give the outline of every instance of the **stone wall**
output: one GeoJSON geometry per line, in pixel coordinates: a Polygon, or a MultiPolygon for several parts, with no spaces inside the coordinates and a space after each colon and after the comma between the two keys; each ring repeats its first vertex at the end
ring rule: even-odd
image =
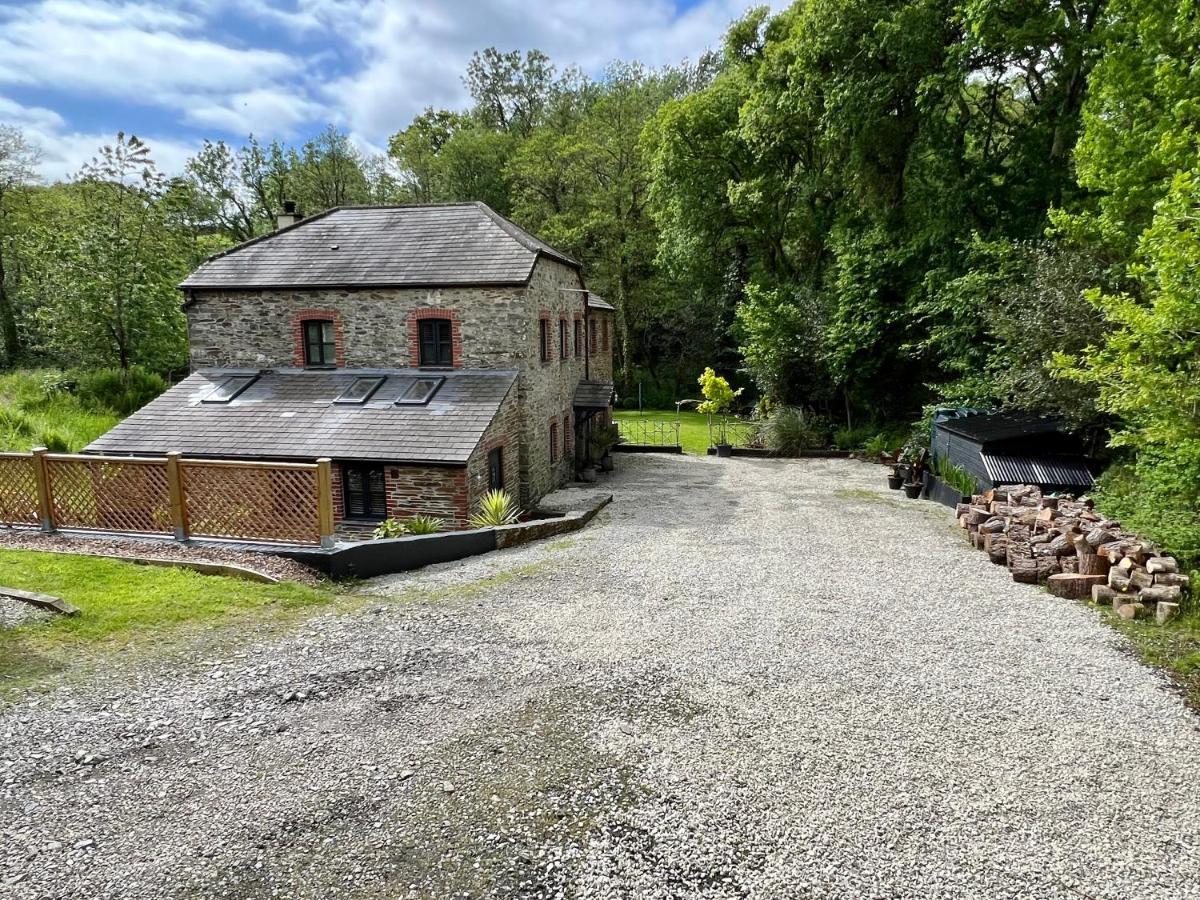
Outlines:
{"type": "Polygon", "coordinates": [[[518,388],[514,385],[468,461],[467,474],[469,501],[472,507],[481,495],[489,491],[489,453],[499,447],[502,451],[504,487],[516,498],[520,498],[520,470],[522,423],[521,412],[518,402],[518,388]]]}
{"type": "Polygon", "coordinates": [[[589,323],[595,336],[594,344],[595,350],[591,349],[592,342],[588,342],[591,354],[589,369],[589,378],[594,381],[613,381],[613,347],[616,340],[614,314],[611,310],[593,309],[589,311],[589,323]]]}
{"type": "MultiPolygon", "coordinates": [[[[420,514],[445,519],[447,529],[463,527],[467,524],[471,501],[468,488],[467,469],[461,466],[428,466],[384,464],[384,473],[388,516],[394,518],[408,518],[420,514]]],[[[362,524],[345,520],[344,497],[340,465],[336,463],[332,467],[332,491],[336,530],[340,535],[357,539],[369,537],[376,523],[362,524]]]]}
{"type": "Polygon", "coordinates": [[[573,399],[576,386],[583,376],[585,358],[574,351],[573,326],[575,314],[582,312],[585,295],[581,291],[583,284],[577,270],[543,257],[535,266],[526,298],[528,323],[518,382],[522,432],[521,475],[521,504],[526,507],[574,477],[574,464],[569,455],[562,452],[563,422],[573,423],[573,399]],[[541,360],[539,320],[548,319],[551,325],[551,351],[549,360],[541,360]],[[564,359],[560,351],[559,321],[568,323],[567,355],[564,359]],[[558,443],[553,463],[550,448],[550,424],[557,423],[558,443]]]}
{"type": "Polygon", "coordinates": [[[335,318],[338,323],[338,363],[349,368],[395,368],[415,366],[410,311],[439,309],[452,312],[457,323],[456,334],[461,351],[458,363],[463,368],[512,368],[527,335],[523,287],[494,288],[391,289],[284,291],[196,291],[187,310],[190,355],[193,368],[229,367],[272,368],[296,366],[300,323],[306,318],[335,318]]]}

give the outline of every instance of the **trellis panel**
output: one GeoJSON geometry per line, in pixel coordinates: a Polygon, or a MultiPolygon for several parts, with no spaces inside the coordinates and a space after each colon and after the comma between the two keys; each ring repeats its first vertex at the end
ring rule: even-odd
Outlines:
{"type": "Polygon", "coordinates": [[[194,536],[296,543],[319,543],[321,536],[318,502],[317,466],[310,464],[256,464],[182,459],[180,463],[189,533],[194,536]]]}
{"type": "Polygon", "coordinates": [[[36,477],[33,460],[31,454],[12,454],[0,453],[0,524],[25,526],[39,524],[39,508],[36,477]]]}
{"type": "Polygon", "coordinates": [[[46,465],[55,526],[65,528],[142,533],[171,533],[172,529],[165,459],[147,459],[46,455],[46,465]]]}

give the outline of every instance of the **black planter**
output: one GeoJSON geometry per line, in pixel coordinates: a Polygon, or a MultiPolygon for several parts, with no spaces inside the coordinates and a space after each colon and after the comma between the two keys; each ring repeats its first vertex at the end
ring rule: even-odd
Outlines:
{"type": "Polygon", "coordinates": [[[716,456],[723,458],[728,458],[732,456],[733,447],[729,444],[718,444],[716,447],[716,456]]]}
{"type": "Polygon", "coordinates": [[[902,482],[907,481],[911,468],[908,464],[897,464],[893,466],[893,474],[901,478],[902,482]]]}
{"type": "Polygon", "coordinates": [[[888,480],[888,487],[893,490],[900,490],[904,482],[904,476],[897,474],[888,475],[887,482],[888,480]]]}
{"type": "Polygon", "coordinates": [[[614,468],[613,457],[607,452],[600,458],[600,467],[602,472],[611,472],[614,468]]]}
{"type": "Polygon", "coordinates": [[[966,497],[939,477],[935,477],[932,486],[928,492],[928,498],[952,509],[962,502],[969,502],[970,498],[966,497]]]}
{"type": "Polygon", "coordinates": [[[924,486],[920,483],[907,483],[903,485],[904,494],[910,499],[918,499],[924,486]]]}

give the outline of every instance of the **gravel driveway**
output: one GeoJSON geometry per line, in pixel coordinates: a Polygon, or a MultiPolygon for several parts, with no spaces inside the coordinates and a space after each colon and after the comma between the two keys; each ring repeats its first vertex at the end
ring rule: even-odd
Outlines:
{"type": "Polygon", "coordinates": [[[1091,610],[1018,584],[965,545],[945,510],[887,493],[878,467],[847,461],[758,461],[624,456],[611,487],[616,501],[579,535],[368,584],[379,597],[358,613],[317,617],[283,639],[248,638],[208,659],[119,668],[92,683],[25,701],[0,713],[0,894],[16,897],[643,897],[1200,898],[1200,722],[1157,675],[1137,664],[1091,610]]]}

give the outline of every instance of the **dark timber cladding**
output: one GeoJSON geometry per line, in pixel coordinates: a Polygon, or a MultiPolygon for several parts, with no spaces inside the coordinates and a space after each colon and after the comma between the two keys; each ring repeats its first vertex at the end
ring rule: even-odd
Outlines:
{"type": "Polygon", "coordinates": [[[158,455],[173,449],[186,455],[225,458],[311,459],[326,456],[343,459],[464,465],[517,380],[514,370],[465,370],[431,374],[417,370],[354,370],[337,372],[292,370],[261,372],[230,401],[215,403],[204,400],[241,372],[211,371],[197,372],[147,405],[84,449],[87,453],[158,455]],[[356,401],[355,394],[368,394],[364,400],[356,401]]]}
{"type": "Polygon", "coordinates": [[[179,286],[185,290],[350,287],[441,287],[461,285],[522,285],[528,282],[538,256],[545,256],[577,269],[579,264],[480,203],[421,206],[363,207],[337,208],[233,248],[208,259],[179,286]]]}

